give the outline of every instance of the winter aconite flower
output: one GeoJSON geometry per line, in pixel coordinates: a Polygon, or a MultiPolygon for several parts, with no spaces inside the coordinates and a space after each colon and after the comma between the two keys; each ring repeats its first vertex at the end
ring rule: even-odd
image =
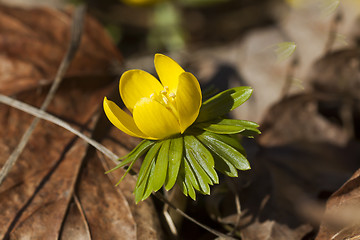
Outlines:
{"type": "Polygon", "coordinates": [[[129,164],[126,172],[119,182],[129,172],[136,160],[145,155],[144,159],[139,172],[135,190],[135,201],[138,202],[147,198],[153,191],[157,191],[163,186],[169,191],[176,182],[184,194],[194,199],[196,198],[195,190],[203,194],[210,194],[210,185],[217,184],[219,180],[216,170],[231,177],[236,177],[239,170],[245,170],[250,169],[245,152],[237,137],[237,133],[250,138],[259,133],[257,124],[249,121],[224,118],[228,112],[236,108],[246,101],[251,95],[253,90],[249,87],[238,87],[226,90],[202,102],[202,96],[199,84],[194,75],[184,71],[173,59],[161,54],[156,54],[154,62],[160,81],[148,73],[140,70],[131,70],[124,73],[120,79],[119,88],[121,97],[130,114],[126,112],[105,97],[103,104],[104,110],[109,120],[118,128],[129,135],[145,139],[127,155],[121,158],[122,162],[109,172],[129,164]]]}
{"type": "Polygon", "coordinates": [[[197,118],[201,104],[202,98],[200,87],[198,82],[194,75],[184,71],[173,59],[161,54],[155,54],[155,67],[159,77],[160,82],[150,74],[141,70],[131,70],[124,73],[120,80],[119,88],[121,97],[125,105],[132,114],[132,117],[117,106],[114,102],[104,99],[104,109],[107,116],[112,123],[118,128],[129,135],[141,138],[157,140],[164,139],[176,134],[184,132],[197,118]]]}

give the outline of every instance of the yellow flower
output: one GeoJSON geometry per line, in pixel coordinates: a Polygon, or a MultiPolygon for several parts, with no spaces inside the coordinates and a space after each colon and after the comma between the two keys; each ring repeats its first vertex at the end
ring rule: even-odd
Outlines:
{"type": "Polygon", "coordinates": [[[147,72],[140,70],[130,70],[124,73],[120,79],[119,88],[121,97],[127,109],[131,112],[132,116],[127,113],[117,106],[114,102],[110,101],[105,97],[103,103],[103,107],[106,114],[111,123],[124,132],[132,136],[147,139],[155,140],[164,139],[176,134],[183,133],[196,119],[198,115],[202,100],[201,90],[199,83],[194,75],[184,71],[173,59],[161,54],[156,54],[154,59],[155,67],[161,83],[157,79],[147,72]]]}

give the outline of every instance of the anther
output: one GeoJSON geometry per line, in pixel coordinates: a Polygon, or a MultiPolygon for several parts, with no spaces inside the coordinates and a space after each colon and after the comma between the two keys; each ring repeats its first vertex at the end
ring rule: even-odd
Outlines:
{"type": "Polygon", "coordinates": [[[171,92],[170,94],[169,92],[169,97],[174,98],[176,97],[175,93],[171,92]]]}

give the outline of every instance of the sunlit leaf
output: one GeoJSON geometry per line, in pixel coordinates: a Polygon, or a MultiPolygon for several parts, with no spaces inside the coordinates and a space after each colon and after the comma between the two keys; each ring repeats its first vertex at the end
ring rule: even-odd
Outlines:
{"type": "Polygon", "coordinates": [[[214,153],[221,158],[233,164],[237,169],[242,170],[246,170],[250,169],[250,166],[248,161],[245,156],[238,151],[236,149],[221,141],[216,137],[214,137],[215,133],[205,132],[199,135],[196,137],[214,153]]]}
{"type": "Polygon", "coordinates": [[[206,133],[206,132],[202,134],[211,134],[212,137],[220,141],[225,143],[230,146],[234,148],[238,151],[245,156],[246,156],[246,152],[245,150],[238,139],[233,135],[225,135],[210,133],[206,133]]]}
{"type": "Polygon", "coordinates": [[[155,168],[155,161],[156,160],[152,161],[150,167],[147,179],[147,181],[143,196],[142,196],[141,200],[144,200],[149,197],[152,192],[154,188],[154,181],[156,178],[155,174],[154,176],[155,168]]]}
{"type": "Polygon", "coordinates": [[[163,142],[159,141],[152,146],[146,155],[142,164],[139,172],[137,181],[136,185],[136,189],[142,183],[145,177],[148,177],[150,168],[152,162],[154,162],[157,154],[163,142]]]}
{"type": "Polygon", "coordinates": [[[204,130],[220,134],[234,134],[242,132],[245,130],[249,130],[254,131],[260,134],[260,131],[255,128],[259,127],[256,123],[248,121],[232,119],[218,119],[212,121],[196,124],[195,126],[204,130]]]}
{"type": "Polygon", "coordinates": [[[196,122],[203,122],[211,120],[222,116],[226,114],[230,111],[238,107],[242,104],[249,99],[253,91],[251,87],[237,87],[235,88],[229,89],[222,92],[207,100],[202,104],[199,115],[196,122]]]}
{"type": "Polygon", "coordinates": [[[129,153],[123,157],[118,160],[125,159],[122,162],[112,169],[106,172],[106,174],[111,172],[124,166],[136,160],[146,153],[146,151],[156,142],[148,140],[144,140],[139,144],[129,153]]]}
{"type": "Polygon", "coordinates": [[[320,0],[320,6],[321,14],[324,16],[328,16],[334,13],[337,9],[340,3],[340,0],[320,0]]]}
{"type": "Polygon", "coordinates": [[[237,170],[232,163],[231,163],[225,159],[225,160],[221,158],[215,154],[214,157],[215,165],[215,169],[228,176],[233,177],[237,177],[238,175],[237,170]]]}
{"type": "Polygon", "coordinates": [[[205,194],[210,194],[210,189],[209,184],[211,185],[213,184],[211,179],[200,165],[196,159],[190,154],[187,152],[186,156],[186,160],[189,164],[193,171],[195,176],[198,181],[200,187],[201,188],[196,190],[200,191],[205,194]]]}
{"type": "Polygon", "coordinates": [[[281,62],[287,59],[293,54],[296,49],[296,45],[295,42],[283,42],[276,44],[275,51],[277,57],[277,61],[280,62],[281,62]]]}
{"type": "Polygon", "coordinates": [[[200,187],[194,172],[193,171],[193,170],[189,164],[187,159],[184,156],[183,160],[185,177],[185,183],[187,187],[189,196],[193,199],[195,200],[196,199],[196,195],[194,189],[200,191],[200,187]]]}
{"type": "Polygon", "coordinates": [[[207,148],[203,146],[201,142],[195,137],[191,135],[186,135],[184,138],[186,152],[193,158],[197,160],[200,165],[211,179],[212,179],[213,183],[218,183],[219,180],[216,172],[214,168],[214,160],[212,156],[212,155],[207,148]]]}
{"type": "Polygon", "coordinates": [[[155,179],[154,177],[153,186],[153,191],[157,191],[161,188],[164,183],[166,178],[167,170],[169,163],[168,164],[169,153],[169,149],[171,141],[170,139],[166,139],[168,140],[164,140],[157,157],[154,173],[155,179]]]}
{"type": "Polygon", "coordinates": [[[185,167],[183,161],[185,160],[181,159],[181,163],[179,169],[178,178],[177,176],[177,181],[176,181],[178,186],[185,196],[188,196],[188,192],[187,187],[185,183],[185,169],[184,169],[185,167]]]}
{"type": "Polygon", "coordinates": [[[174,185],[176,181],[178,174],[181,161],[181,160],[183,156],[183,151],[179,151],[184,148],[183,143],[183,137],[182,136],[175,138],[171,139],[171,141],[169,149],[169,157],[168,164],[167,173],[165,181],[165,188],[166,190],[170,190],[174,185]]]}

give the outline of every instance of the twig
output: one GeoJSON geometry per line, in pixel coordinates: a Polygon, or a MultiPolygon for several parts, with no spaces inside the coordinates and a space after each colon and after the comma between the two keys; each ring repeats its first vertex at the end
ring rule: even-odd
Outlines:
{"type": "Polygon", "coordinates": [[[32,115],[39,119],[41,119],[46,120],[66,129],[79,137],[91,145],[118,164],[119,163],[115,160],[119,158],[119,157],[112,152],[101,144],[83,134],[72,127],[69,124],[54,116],[41,110],[19,101],[4,95],[0,94],[0,103],[2,103],[23,111],[32,115]]]}
{"type": "Polygon", "coordinates": [[[237,240],[234,238],[229,236],[215,230],[199,222],[193,218],[188,215],[184,212],[176,207],[161,194],[158,192],[156,192],[152,194],[156,197],[161,201],[167,204],[174,209],[181,215],[192,222],[196,224],[204,229],[217,236],[224,239],[235,240],[237,240]]]}
{"type": "MultiPolygon", "coordinates": [[[[71,37],[68,49],[65,56],[62,61],[56,75],[53,83],[41,107],[41,110],[46,110],[49,104],[53,98],[74,56],[80,43],[82,33],[83,25],[83,20],[85,13],[86,7],[83,5],[77,8],[74,14],[71,32],[71,37]]],[[[29,140],[31,135],[38,123],[40,119],[36,117],[23,135],[19,143],[5,163],[0,172],[0,186],[8,174],[13,166],[16,162],[29,140]]]]}

